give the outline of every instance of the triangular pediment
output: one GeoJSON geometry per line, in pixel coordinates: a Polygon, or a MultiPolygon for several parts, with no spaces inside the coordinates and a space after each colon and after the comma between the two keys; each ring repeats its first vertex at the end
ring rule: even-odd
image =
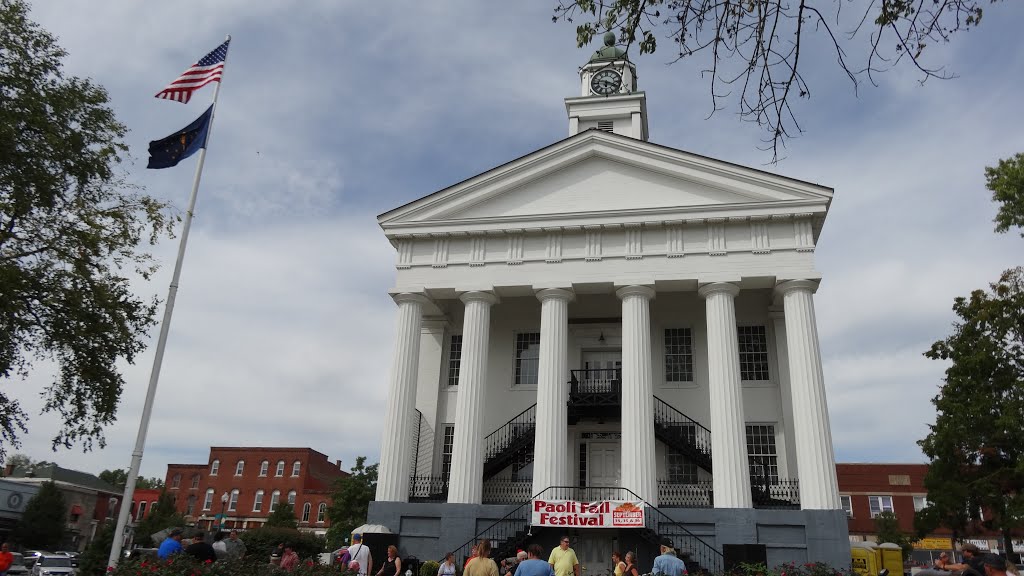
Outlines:
{"type": "Polygon", "coordinates": [[[828,188],[714,160],[622,136],[589,130],[382,215],[378,219],[385,228],[463,222],[526,222],[579,217],[592,218],[604,215],[648,217],[654,215],[698,216],[702,213],[742,208],[747,211],[786,206],[818,206],[816,212],[825,211],[833,193],[828,188]]]}

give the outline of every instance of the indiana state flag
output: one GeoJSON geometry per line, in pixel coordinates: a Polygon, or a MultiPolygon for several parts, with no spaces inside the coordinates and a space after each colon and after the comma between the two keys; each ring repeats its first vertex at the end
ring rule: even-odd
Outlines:
{"type": "Polygon", "coordinates": [[[161,169],[175,166],[182,160],[192,155],[200,149],[206,146],[213,109],[213,104],[199,118],[183,129],[162,139],[150,142],[149,147],[149,159],[147,169],[161,169]]]}

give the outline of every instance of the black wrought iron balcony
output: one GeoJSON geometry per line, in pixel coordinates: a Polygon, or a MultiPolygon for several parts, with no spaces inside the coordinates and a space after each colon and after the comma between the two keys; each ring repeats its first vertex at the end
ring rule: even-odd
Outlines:
{"type": "Polygon", "coordinates": [[[448,477],[438,476],[414,476],[410,478],[409,493],[409,498],[410,502],[446,502],[447,498],[449,481],[448,477]]]}
{"type": "Polygon", "coordinates": [[[574,424],[584,418],[601,420],[621,418],[621,369],[586,369],[586,370],[571,370],[570,388],[568,402],[568,416],[570,424],[574,424]]]}

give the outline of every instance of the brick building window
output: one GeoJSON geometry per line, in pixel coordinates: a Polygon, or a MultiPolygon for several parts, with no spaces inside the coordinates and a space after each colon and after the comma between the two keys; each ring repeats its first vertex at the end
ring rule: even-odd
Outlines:
{"type": "Polygon", "coordinates": [[[191,479],[191,489],[198,489],[199,486],[200,476],[199,474],[194,474],[191,479]]]}
{"type": "Polygon", "coordinates": [[[212,509],[212,507],[214,496],[214,492],[215,492],[213,488],[209,488],[207,491],[204,499],[203,508],[204,511],[208,511],[212,509]]]}
{"type": "Polygon", "coordinates": [[[746,427],[748,462],[751,484],[763,485],[766,479],[769,484],[777,484],[779,480],[775,431],[774,425],[768,424],[748,425],[746,427]]]}
{"type": "Polygon", "coordinates": [[[181,474],[175,474],[172,478],[171,487],[172,489],[176,489],[179,488],[181,479],[181,474]]]}
{"type": "Polygon", "coordinates": [[[446,482],[450,477],[451,466],[454,438],[454,425],[448,425],[444,426],[444,433],[442,446],[441,461],[442,465],[441,469],[442,477],[446,482]]]}
{"type": "Polygon", "coordinates": [[[216,460],[213,460],[211,464],[210,475],[213,476],[217,475],[219,471],[219,468],[220,464],[219,460],[215,459],[216,460]]]}
{"type": "Polygon", "coordinates": [[[227,510],[233,512],[237,510],[237,506],[240,492],[239,489],[233,489],[230,494],[227,510]]]}
{"type": "Polygon", "coordinates": [[[269,460],[262,460],[259,475],[261,477],[266,477],[268,473],[269,469],[269,460]]]}
{"type": "Polygon", "coordinates": [[[664,330],[665,382],[693,382],[693,360],[692,331],[688,328],[670,328],[664,330]]]}
{"type": "Polygon", "coordinates": [[[853,518],[852,501],[851,496],[847,495],[841,495],[840,498],[842,508],[846,514],[848,518],[853,518]]]}
{"type": "Polygon", "coordinates": [[[308,523],[310,518],[311,510],[311,503],[306,502],[303,507],[301,521],[308,523]]]}
{"type": "Polygon", "coordinates": [[[294,510],[294,508],[296,501],[296,492],[295,490],[291,490],[287,495],[287,502],[294,510]]]}
{"type": "Polygon", "coordinates": [[[868,497],[869,501],[870,517],[874,518],[883,512],[894,512],[893,504],[891,495],[873,495],[868,497]]]}
{"type": "Polygon", "coordinates": [[[450,341],[448,368],[448,377],[447,381],[449,386],[457,386],[458,382],[461,360],[462,336],[460,333],[459,335],[452,335],[450,341]]]}
{"type": "Polygon", "coordinates": [[[739,359],[741,375],[741,381],[769,381],[767,336],[765,326],[737,326],[738,337],[739,359]]]}
{"type": "Polygon", "coordinates": [[[194,512],[194,508],[196,501],[196,495],[190,495],[187,500],[186,515],[192,515],[194,512]]]}
{"type": "Polygon", "coordinates": [[[272,491],[269,505],[268,510],[271,514],[275,511],[279,500],[280,494],[279,490],[272,491]]]}
{"type": "Polygon", "coordinates": [[[929,503],[925,496],[914,496],[913,501],[914,511],[919,512],[928,507],[929,503]]]}
{"type": "Polygon", "coordinates": [[[300,474],[301,466],[301,462],[297,459],[293,464],[291,474],[292,477],[298,477],[300,474]]]}
{"type": "Polygon", "coordinates": [[[146,509],[147,503],[144,501],[139,502],[137,515],[136,517],[136,521],[141,521],[144,517],[146,509]]]}
{"type": "Polygon", "coordinates": [[[516,335],[515,365],[515,385],[537,385],[539,376],[539,357],[540,335],[539,331],[529,333],[521,333],[516,335]]]}
{"type": "Polygon", "coordinates": [[[242,476],[244,471],[244,467],[245,463],[244,460],[239,460],[236,465],[235,474],[233,475],[238,476],[242,476]]]}
{"type": "Polygon", "coordinates": [[[284,473],[285,462],[283,460],[279,460],[276,466],[275,477],[283,477],[284,473]]]}
{"type": "Polygon", "coordinates": [[[327,507],[326,503],[320,503],[318,507],[317,523],[323,523],[325,520],[327,507]]]}
{"type": "Polygon", "coordinates": [[[253,512],[261,512],[264,496],[264,490],[260,489],[256,491],[254,499],[253,512]]]}

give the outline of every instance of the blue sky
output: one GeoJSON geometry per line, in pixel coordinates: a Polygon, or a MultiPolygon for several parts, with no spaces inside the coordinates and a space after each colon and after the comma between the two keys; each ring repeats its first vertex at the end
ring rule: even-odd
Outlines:
{"type": "MultiPolygon", "coordinates": [[[[359,454],[376,461],[391,346],[393,253],[376,224],[375,215],[567,136],[563,99],[578,92],[577,68],[590,54],[575,48],[573,25],[551,23],[552,2],[342,2],[326,0],[263,2],[181,0],[174,3],[69,0],[36,3],[32,15],[68,49],[67,72],[104,84],[119,118],[127,124],[134,163],[127,166],[129,179],[184,210],[192,177],[192,161],[170,170],[145,171],[146,144],[184,126],[202,112],[214,91],[207,87],[186,106],[151,96],[230,33],[233,38],[142,473],[163,477],[167,462],[205,462],[210,445],[310,446],[350,465],[359,454]]],[[[981,28],[929,49],[932,62],[945,63],[958,79],[925,83],[907,66],[878,77],[879,87],[864,84],[856,95],[820,41],[805,60],[812,98],[795,103],[805,134],[789,142],[785,160],[774,166],[761,147],[762,133],[727,109],[708,119],[711,104],[698,60],[668,66],[669,52],[636,58],[641,88],[647,92],[651,141],[831,186],[836,194],[816,255],[824,280],[816,302],[838,461],[922,461],[915,441],[926,434],[943,367],[920,354],[950,329],[952,298],[988,284],[1004,269],[1022,263],[1024,240],[991,232],[995,210],[984,187],[983,167],[1024,149],[1019,102],[1024,89],[1024,45],[1016,40],[1024,3],[989,5],[981,28]]],[[[103,451],[48,451],[55,420],[36,414],[21,452],[85,471],[128,466],[152,357],[151,349],[129,367],[119,421],[109,429],[103,451]]],[[[177,242],[171,239],[154,250],[165,266],[139,293],[165,297],[177,242]]],[[[26,383],[8,383],[35,414],[41,405],[34,393],[47,377],[45,364],[26,383]]]]}

